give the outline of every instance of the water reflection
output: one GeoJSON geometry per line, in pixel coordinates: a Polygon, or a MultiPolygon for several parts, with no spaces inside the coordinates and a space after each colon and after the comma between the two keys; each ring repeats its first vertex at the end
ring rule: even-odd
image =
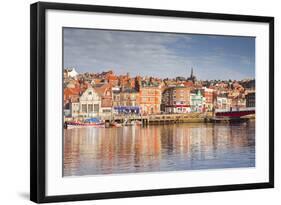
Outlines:
{"type": "Polygon", "coordinates": [[[65,130],[64,143],[64,176],[73,176],[120,173],[129,173],[155,171],[190,170],[202,169],[221,168],[251,167],[255,166],[255,121],[250,122],[230,125],[226,124],[208,124],[202,123],[162,125],[149,126],[145,128],[139,127],[107,128],[81,128],[65,130]]]}

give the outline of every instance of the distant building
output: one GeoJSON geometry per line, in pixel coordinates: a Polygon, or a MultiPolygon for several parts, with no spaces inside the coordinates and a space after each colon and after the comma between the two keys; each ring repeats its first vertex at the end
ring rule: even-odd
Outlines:
{"type": "Polygon", "coordinates": [[[246,80],[241,82],[241,83],[243,86],[245,88],[249,90],[255,90],[255,80],[253,79],[249,80],[246,80]]]}
{"type": "Polygon", "coordinates": [[[248,92],[245,97],[246,99],[246,107],[255,107],[255,92],[248,92]]]}
{"type": "Polygon", "coordinates": [[[181,87],[170,87],[165,90],[164,91],[162,94],[162,106],[161,104],[162,109],[161,110],[168,113],[185,113],[190,112],[190,90],[189,88],[180,86],[181,87]]]}
{"type": "Polygon", "coordinates": [[[66,68],[65,71],[66,76],[69,77],[76,77],[78,74],[78,72],[76,72],[75,68],[66,68]]]}
{"type": "Polygon", "coordinates": [[[187,82],[188,81],[195,83],[196,79],[196,75],[195,77],[193,73],[193,68],[191,68],[191,72],[190,77],[187,78],[187,82]]]}
{"type": "Polygon", "coordinates": [[[186,81],[186,78],[179,76],[177,78],[176,76],[176,81],[186,81]]]}

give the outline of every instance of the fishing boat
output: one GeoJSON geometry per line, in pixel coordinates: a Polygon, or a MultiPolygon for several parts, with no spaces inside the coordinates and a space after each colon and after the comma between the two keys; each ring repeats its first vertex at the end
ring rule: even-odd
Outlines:
{"type": "Polygon", "coordinates": [[[77,121],[73,121],[65,122],[64,128],[65,127],[67,129],[71,128],[75,128],[90,127],[102,128],[105,127],[105,123],[100,120],[96,118],[90,118],[83,121],[84,122],[77,121]]]}

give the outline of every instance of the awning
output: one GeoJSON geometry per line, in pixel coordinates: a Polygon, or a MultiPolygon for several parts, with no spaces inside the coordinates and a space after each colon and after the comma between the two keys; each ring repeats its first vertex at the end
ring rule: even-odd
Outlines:
{"type": "Polygon", "coordinates": [[[117,106],[113,108],[115,111],[125,113],[139,113],[140,109],[140,107],[136,106],[117,106]]]}

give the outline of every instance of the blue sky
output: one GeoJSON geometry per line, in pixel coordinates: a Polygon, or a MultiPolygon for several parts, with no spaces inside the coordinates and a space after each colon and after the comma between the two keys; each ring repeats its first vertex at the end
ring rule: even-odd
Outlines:
{"type": "Polygon", "coordinates": [[[75,67],[78,72],[99,72],[111,70],[118,74],[125,74],[129,72],[131,76],[141,75],[142,76],[153,76],[163,78],[181,76],[186,77],[190,75],[191,66],[197,78],[203,80],[219,79],[224,80],[233,79],[238,80],[246,78],[254,78],[255,74],[255,37],[241,37],[208,35],[186,34],[162,33],[121,31],[88,29],[64,28],[64,67],[75,67]]]}

